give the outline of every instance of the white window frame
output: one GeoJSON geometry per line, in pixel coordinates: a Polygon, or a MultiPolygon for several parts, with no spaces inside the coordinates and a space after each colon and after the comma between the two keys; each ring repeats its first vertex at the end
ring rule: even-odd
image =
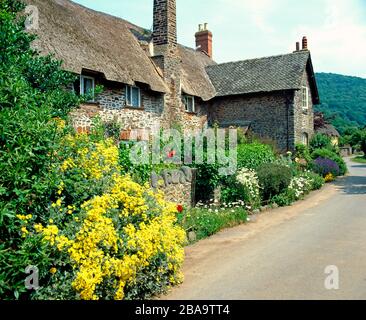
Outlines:
{"type": "Polygon", "coordinates": [[[309,109],[309,88],[306,86],[302,86],[301,91],[301,100],[302,108],[304,111],[309,109]]]}
{"type": "Polygon", "coordinates": [[[303,145],[308,146],[309,144],[309,134],[305,132],[302,134],[302,141],[303,145]]]}
{"type": "Polygon", "coordinates": [[[125,96],[126,102],[126,106],[134,108],[141,108],[141,90],[140,88],[136,86],[126,85],[126,98],[125,96]],[[132,89],[137,89],[138,91],[138,106],[133,106],[132,103],[132,89]],[[130,94],[131,100],[129,104],[128,97],[128,91],[130,91],[130,94]]]}
{"type": "Polygon", "coordinates": [[[190,95],[183,95],[183,102],[185,106],[185,111],[188,113],[194,113],[196,112],[195,103],[195,97],[190,95]],[[189,110],[188,107],[188,99],[192,99],[192,110],[189,110]]]}
{"type": "Polygon", "coordinates": [[[94,102],[95,98],[95,78],[90,76],[82,75],[80,75],[80,95],[86,95],[87,93],[86,91],[85,93],[84,83],[84,79],[87,79],[92,80],[92,93],[93,97],[92,102],[94,102]]]}

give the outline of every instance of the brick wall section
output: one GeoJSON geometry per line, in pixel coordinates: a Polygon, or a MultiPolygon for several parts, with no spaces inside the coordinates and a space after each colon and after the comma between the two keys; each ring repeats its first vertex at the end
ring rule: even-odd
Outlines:
{"type": "Polygon", "coordinates": [[[289,92],[283,92],[263,94],[236,96],[218,98],[214,99],[209,106],[210,114],[210,126],[216,122],[220,125],[220,122],[230,123],[232,120],[233,124],[239,120],[251,122],[251,128],[253,132],[261,137],[271,139],[277,142],[278,147],[281,151],[292,150],[294,147],[294,127],[293,123],[294,113],[293,107],[294,95],[290,90],[289,92]]]}
{"type": "Polygon", "coordinates": [[[302,97],[301,90],[295,92],[295,106],[294,110],[295,116],[294,115],[295,137],[295,143],[302,143],[302,138],[304,133],[308,133],[309,141],[314,134],[314,115],[313,102],[311,94],[311,90],[309,80],[308,72],[304,72],[302,80],[302,85],[308,87],[309,97],[309,108],[307,111],[303,111],[302,106],[302,97]]]}

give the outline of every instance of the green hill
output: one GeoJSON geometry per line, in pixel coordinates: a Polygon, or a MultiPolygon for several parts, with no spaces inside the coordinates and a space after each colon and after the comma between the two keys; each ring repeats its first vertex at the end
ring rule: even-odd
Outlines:
{"type": "Polygon", "coordinates": [[[325,114],[326,118],[330,118],[333,123],[341,133],[348,127],[364,127],[366,124],[366,79],[355,77],[329,73],[318,73],[316,76],[322,104],[316,107],[316,111],[320,111],[325,114]]]}

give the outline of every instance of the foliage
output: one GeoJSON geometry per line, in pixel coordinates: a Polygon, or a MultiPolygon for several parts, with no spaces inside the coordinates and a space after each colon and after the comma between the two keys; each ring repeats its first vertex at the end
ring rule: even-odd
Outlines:
{"type": "Polygon", "coordinates": [[[256,169],[263,164],[273,162],[275,159],[275,155],[272,149],[269,145],[263,144],[256,142],[248,144],[242,144],[238,145],[238,169],[245,168],[257,170],[256,169]]]}
{"type": "Polygon", "coordinates": [[[76,95],[66,89],[74,80],[74,75],[60,70],[60,63],[49,57],[40,57],[29,47],[34,37],[24,31],[24,19],[19,18],[18,14],[24,7],[19,1],[2,0],[0,4],[0,168],[1,172],[0,186],[0,296],[4,299],[26,297],[24,282],[24,269],[29,265],[37,265],[42,274],[50,259],[44,253],[38,238],[24,238],[25,232],[24,225],[40,219],[47,213],[47,207],[57,178],[53,170],[54,164],[59,162],[54,153],[67,129],[64,125],[68,112],[81,101],[76,95]],[[19,220],[16,215],[32,217],[26,220],[19,220]]]}
{"type": "Polygon", "coordinates": [[[312,151],[316,150],[317,149],[327,149],[332,150],[333,146],[332,145],[331,138],[326,135],[318,133],[314,135],[310,142],[310,147],[312,151]]]}
{"type": "Polygon", "coordinates": [[[183,230],[175,224],[176,220],[177,208],[175,204],[164,202],[162,193],[156,193],[147,186],[143,186],[132,181],[131,177],[122,175],[118,162],[118,148],[112,139],[102,140],[98,142],[93,141],[91,136],[85,134],[67,135],[57,155],[62,161],[58,169],[58,188],[53,202],[49,205],[47,217],[26,226],[26,238],[41,237],[47,246],[47,251],[51,260],[49,268],[55,268],[40,280],[46,284],[37,292],[35,298],[40,299],[82,299],[86,300],[109,299],[136,299],[147,298],[154,294],[163,292],[167,286],[179,283],[181,279],[180,267],[183,261],[183,245],[185,238],[183,230]]]}
{"type": "Polygon", "coordinates": [[[317,73],[316,77],[319,89],[322,104],[316,107],[317,111],[322,111],[327,117],[332,119],[332,123],[340,132],[342,134],[350,127],[359,127],[363,128],[366,124],[366,79],[335,74],[323,73],[317,73]]]}
{"type": "Polygon", "coordinates": [[[215,204],[207,205],[200,204],[195,208],[188,210],[185,214],[181,216],[180,223],[184,229],[188,232],[192,231],[196,233],[197,240],[203,239],[216,233],[224,228],[231,227],[247,221],[247,213],[243,202],[226,204],[222,207],[215,204]]]}
{"type": "Polygon", "coordinates": [[[325,177],[330,173],[334,176],[339,176],[340,172],[340,168],[336,162],[327,158],[318,157],[313,163],[312,167],[313,171],[325,177]]]}
{"type": "Polygon", "coordinates": [[[257,175],[254,170],[250,169],[243,168],[238,171],[236,175],[231,177],[227,178],[221,186],[221,202],[226,203],[230,203],[239,201],[243,201],[247,207],[251,209],[259,207],[261,202],[260,196],[259,183],[257,175]]]}
{"type": "Polygon", "coordinates": [[[313,159],[324,158],[332,160],[332,161],[336,162],[339,168],[339,173],[335,175],[343,175],[347,173],[347,166],[344,160],[336,153],[330,150],[326,149],[317,149],[313,151],[311,155],[313,159]]]}
{"type": "Polygon", "coordinates": [[[314,173],[309,171],[305,171],[299,175],[292,178],[291,182],[288,188],[281,193],[272,197],[271,202],[278,204],[280,206],[289,206],[294,202],[300,199],[311,191],[320,189],[325,183],[324,179],[320,176],[314,173]]]}
{"type": "Polygon", "coordinates": [[[261,188],[263,200],[268,200],[284,191],[290,184],[292,177],[292,173],[290,168],[276,164],[264,164],[259,167],[257,172],[259,181],[261,188]]]}

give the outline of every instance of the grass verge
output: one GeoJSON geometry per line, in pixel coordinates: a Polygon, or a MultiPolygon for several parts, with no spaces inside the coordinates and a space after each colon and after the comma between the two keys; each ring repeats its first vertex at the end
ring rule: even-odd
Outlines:
{"type": "Polygon", "coordinates": [[[366,164],[366,158],[363,156],[358,156],[354,158],[352,158],[352,160],[353,162],[366,164]]]}
{"type": "Polygon", "coordinates": [[[242,207],[235,207],[221,208],[212,206],[208,208],[193,208],[181,214],[179,218],[179,222],[189,235],[190,232],[193,237],[189,237],[189,242],[193,243],[208,237],[216,233],[225,228],[232,227],[247,222],[248,215],[246,210],[242,207]]]}

